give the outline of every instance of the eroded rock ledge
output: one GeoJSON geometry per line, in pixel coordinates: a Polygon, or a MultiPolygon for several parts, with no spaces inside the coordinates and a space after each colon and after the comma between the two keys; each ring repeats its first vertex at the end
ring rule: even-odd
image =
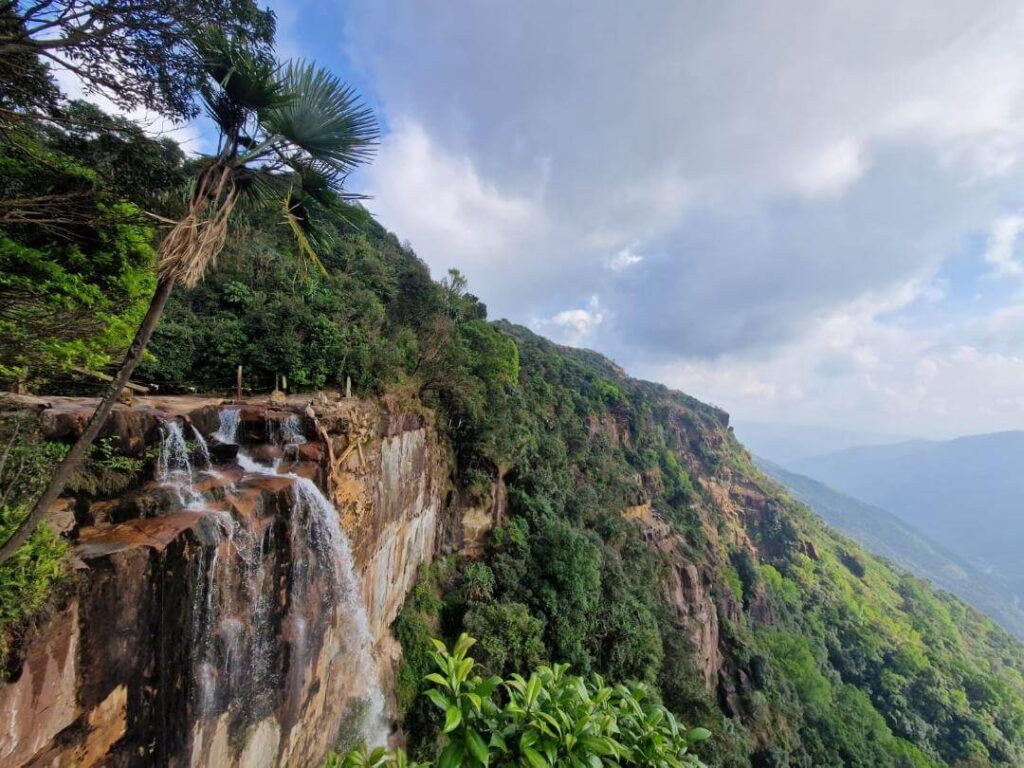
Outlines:
{"type": "MultiPolygon", "coordinates": [[[[215,440],[221,400],[195,397],[144,398],[116,408],[102,431],[126,455],[143,457],[161,442],[161,424],[171,419],[196,428],[209,442],[215,471],[196,478],[197,487],[215,502],[200,510],[183,507],[166,484],[150,478],[116,498],[75,497],[61,506],[74,512],[71,530],[78,565],[69,594],[50,616],[34,629],[25,656],[0,690],[0,764],[7,766],[316,766],[344,731],[363,692],[357,688],[359,666],[372,662],[386,681],[393,676],[398,650],[388,631],[423,563],[431,561],[441,541],[458,546],[444,501],[450,499],[448,462],[426,415],[353,398],[305,397],[280,402],[248,401],[238,404],[246,448],[271,460],[282,452],[272,439],[274,424],[298,416],[307,441],[286,458],[289,471],[314,480],[333,502],[350,541],[374,647],[372,661],[352,648],[350,627],[330,609],[329,586],[316,576],[315,556],[305,547],[289,476],[246,475],[233,463],[233,451],[215,440]],[[213,609],[219,618],[214,626],[197,626],[213,609]]],[[[40,428],[47,439],[71,440],[80,433],[95,403],[87,399],[6,397],[4,406],[38,412],[40,428]]]]}

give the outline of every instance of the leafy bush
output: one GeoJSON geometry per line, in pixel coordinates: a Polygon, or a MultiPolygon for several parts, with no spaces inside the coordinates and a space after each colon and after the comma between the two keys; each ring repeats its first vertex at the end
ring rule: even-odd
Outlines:
{"type": "MultiPolygon", "coordinates": [[[[0,664],[8,653],[10,631],[44,605],[63,575],[67,543],[44,524],[38,528],[26,544],[0,567],[0,664]]],[[[53,468],[63,456],[66,447],[60,444],[40,442],[34,436],[34,420],[15,418],[4,421],[0,428],[0,541],[6,541],[28,513],[28,505],[41,490],[53,468]]]]}
{"type": "MultiPolygon", "coordinates": [[[[690,750],[691,745],[709,738],[711,732],[699,727],[685,733],[672,714],[654,700],[645,686],[606,685],[600,676],[582,677],[569,674],[569,665],[540,666],[527,678],[515,673],[506,679],[475,674],[476,662],[466,655],[475,641],[464,633],[451,651],[438,640],[433,655],[437,670],[426,677],[434,685],[424,693],[438,711],[445,743],[438,745],[436,764],[439,768],[462,766],[525,766],[532,768],[567,765],[581,767],[627,765],[676,767],[703,765],[690,750]]],[[[404,753],[362,749],[352,752],[342,760],[335,756],[328,760],[328,767],[356,768],[362,766],[409,765],[404,753]]]]}
{"type": "Polygon", "coordinates": [[[528,607],[521,603],[508,603],[501,601],[474,604],[467,612],[464,619],[464,627],[480,639],[478,648],[483,652],[481,665],[488,671],[499,674],[506,674],[517,669],[529,669],[541,663],[546,658],[546,650],[543,640],[544,622],[530,614],[528,607]]]}
{"type": "Polygon", "coordinates": [[[89,130],[18,123],[17,128],[8,128],[0,145],[0,197],[3,201],[4,225],[0,234],[0,335],[6,340],[0,349],[0,384],[23,383],[46,386],[81,369],[101,370],[126,348],[142,317],[155,284],[153,231],[143,217],[142,206],[154,203],[154,193],[175,187],[181,154],[177,148],[146,138],[142,130],[79,104],[71,104],[67,113],[92,120],[89,130]],[[140,188],[145,181],[159,182],[160,186],[140,188]]]}

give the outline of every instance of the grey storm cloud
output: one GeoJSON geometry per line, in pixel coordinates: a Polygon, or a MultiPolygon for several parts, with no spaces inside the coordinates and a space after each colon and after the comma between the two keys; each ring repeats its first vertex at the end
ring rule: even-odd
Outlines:
{"type": "Polygon", "coordinates": [[[985,228],[997,214],[1020,207],[1022,128],[1020,10],[1018,3],[910,2],[725,4],[673,2],[467,2],[436,5],[381,1],[345,9],[345,45],[365,68],[393,129],[372,178],[377,213],[436,268],[457,265],[468,273],[472,288],[499,314],[557,333],[559,325],[590,335],[579,340],[628,360],[717,355],[770,348],[793,338],[836,306],[933,270],[965,234],[985,228]]]}

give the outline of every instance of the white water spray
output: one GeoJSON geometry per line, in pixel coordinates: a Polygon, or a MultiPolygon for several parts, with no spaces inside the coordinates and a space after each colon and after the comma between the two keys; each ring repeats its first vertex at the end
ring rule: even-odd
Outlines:
{"type": "Polygon", "coordinates": [[[204,468],[208,470],[212,467],[212,463],[208,445],[200,432],[192,424],[191,429],[196,442],[197,450],[202,460],[204,468]]]}
{"type": "Polygon", "coordinates": [[[226,407],[219,410],[219,423],[218,430],[212,435],[220,442],[226,444],[236,444],[238,439],[238,432],[240,421],[241,411],[241,407],[226,407]]]}
{"type": "MultiPolygon", "coordinates": [[[[179,422],[166,422],[157,471],[161,480],[176,487],[183,507],[194,509],[207,508],[217,524],[205,526],[206,552],[197,562],[193,600],[193,671],[199,712],[213,715],[219,703],[236,696],[256,677],[272,675],[273,638],[268,635],[270,606],[264,581],[271,576],[263,568],[264,541],[242,527],[227,512],[211,510],[215,500],[195,491],[192,461],[179,422]],[[242,559],[248,607],[234,605],[231,589],[221,592],[220,581],[228,582],[239,565],[222,556],[222,545],[242,559]],[[218,669],[216,647],[218,640],[225,646],[224,669],[218,669]],[[241,622],[252,621],[248,640],[241,622]]],[[[359,659],[357,687],[366,693],[367,705],[359,731],[370,747],[386,745],[390,729],[385,702],[372,657],[372,638],[350,544],[335,508],[312,480],[279,469],[280,459],[269,465],[258,463],[241,447],[235,461],[247,475],[281,476],[291,480],[292,505],[291,534],[293,552],[291,582],[296,606],[305,604],[317,570],[327,576],[329,586],[323,608],[307,605],[307,610],[334,610],[347,623],[352,653],[359,659]],[[313,551],[314,557],[301,556],[302,550],[313,551]]],[[[268,424],[268,436],[283,445],[286,454],[294,453],[305,440],[300,416],[293,415],[279,424],[268,424]]],[[[220,410],[218,430],[213,434],[220,443],[237,444],[241,409],[235,405],[220,410]]],[[[302,657],[307,652],[306,617],[300,612],[294,614],[296,651],[302,657]]],[[[196,433],[196,452],[210,468],[207,443],[196,433]]]]}
{"type": "MultiPolygon", "coordinates": [[[[291,479],[294,507],[293,528],[302,522],[306,533],[306,540],[316,551],[320,562],[327,565],[335,591],[336,605],[351,622],[354,645],[363,663],[358,668],[360,686],[366,691],[367,707],[360,730],[367,745],[373,747],[386,745],[390,729],[385,700],[372,659],[372,640],[367,613],[362,601],[359,580],[355,570],[350,540],[341,526],[338,512],[315,483],[292,472],[278,471],[279,459],[268,466],[255,461],[242,449],[235,458],[240,467],[248,473],[283,476],[291,479]]],[[[289,434],[298,438],[297,442],[285,443],[285,448],[295,448],[306,439],[302,436],[300,418],[296,416],[282,424],[281,437],[289,434]]],[[[295,560],[293,564],[293,577],[302,575],[295,571],[307,568],[309,564],[295,560]]]]}
{"type": "MultiPolygon", "coordinates": [[[[157,475],[159,480],[173,490],[181,507],[196,510],[203,508],[204,502],[202,495],[196,492],[194,486],[194,471],[190,454],[190,448],[184,436],[181,423],[176,420],[171,420],[161,424],[161,444],[157,464],[157,475]]],[[[200,451],[209,465],[209,456],[205,441],[202,441],[200,451]]]]}

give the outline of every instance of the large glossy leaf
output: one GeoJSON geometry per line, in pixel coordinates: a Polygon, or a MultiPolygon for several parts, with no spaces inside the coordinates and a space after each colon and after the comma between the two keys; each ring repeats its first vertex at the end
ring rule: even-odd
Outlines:
{"type": "Polygon", "coordinates": [[[471,755],[484,766],[489,766],[489,750],[487,745],[476,731],[472,728],[466,729],[466,744],[471,755]]]}
{"type": "Polygon", "coordinates": [[[449,733],[459,726],[462,721],[462,717],[461,710],[456,706],[452,705],[447,708],[443,733],[449,733]]]}
{"type": "Polygon", "coordinates": [[[453,742],[444,749],[439,758],[438,764],[439,768],[457,768],[462,765],[465,754],[465,750],[462,744],[457,742],[453,742]]]}

